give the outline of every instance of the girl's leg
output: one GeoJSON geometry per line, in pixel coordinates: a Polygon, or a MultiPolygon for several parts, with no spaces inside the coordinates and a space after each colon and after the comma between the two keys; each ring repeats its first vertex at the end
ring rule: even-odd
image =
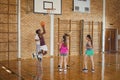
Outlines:
{"type": "Polygon", "coordinates": [[[67,56],[64,56],[64,68],[67,69],[67,56]]]}
{"type": "Polygon", "coordinates": [[[38,53],[40,50],[40,45],[36,45],[36,52],[32,54],[34,59],[34,57],[37,58],[38,53]]]}
{"type": "Polygon", "coordinates": [[[47,50],[48,50],[46,45],[44,45],[43,48],[43,55],[46,55],[47,54],[47,50]]]}
{"type": "Polygon", "coordinates": [[[60,68],[62,68],[63,60],[63,56],[60,56],[60,63],[59,61],[60,68]]]}
{"type": "Polygon", "coordinates": [[[60,71],[64,70],[62,68],[63,60],[63,56],[60,56],[59,67],[60,65],[59,70],[60,71]]]}
{"type": "Polygon", "coordinates": [[[84,55],[84,68],[81,70],[84,72],[88,72],[87,63],[88,56],[86,55],[84,55]]]}
{"type": "Polygon", "coordinates": [[[93,56],[90,56],[91,61],[92,65],[92,69],[94,69],[94,63],[93,56]]]}
{"type": "Polygon", "coordinates": [[[38,53],[38,60],[40,60],[41,62],[43,55],[43,50],[40,50],[38,53]]]}
{"type": "Polygon", "coordinates": [[[69,60],[69,55],[65,56],[67,57],[67,68],[69,68],[71,66],[68,64],[69,60]]]}
{"type": "Polygon", "coordinates": [[[87,64],[88,56],[86,54],[84,57],[84,68],[87,69],[87,64]]]}
{"type": "Polygon", "coordinates": [[[40,45],[36,45],[36,55],[38,55],[38,53],[40,50],[40,45]]]}
{"type": "Polygon", "coordinates": [[[90,56],[91,61],[92,65],[92,70],[90,71],[95,72],[94,67],[94,63],[93,56],[90,56]]]}

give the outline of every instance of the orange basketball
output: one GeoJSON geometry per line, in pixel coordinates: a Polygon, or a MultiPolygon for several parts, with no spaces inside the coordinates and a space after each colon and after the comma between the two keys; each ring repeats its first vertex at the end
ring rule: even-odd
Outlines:
{"type": "Polygon", "coordinates": [[[40,24],[42,27],[45,26],[45,22],[43,21],[41,21],[40,24]]]}

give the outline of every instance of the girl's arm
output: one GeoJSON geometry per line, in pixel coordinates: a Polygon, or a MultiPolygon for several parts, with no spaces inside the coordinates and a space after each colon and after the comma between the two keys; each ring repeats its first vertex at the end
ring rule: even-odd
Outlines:
{"type": "Polygon", "coordinates": [[[62,43],[63,42],[59,43],[59,50],[61,50],[62,43]]]}
{"type": "Polygon", "coordinates": [[[37,39],[35,39],[35,41],[40,41],[37,39]]]}
{"type": "Polygon", "coordinates": [[[59,46],[60,49],[62,44],[62,43],[60,43],[59,46]]]}
{"type": "Polygon", "coordinates": [[[57,43],[59,45],[59,49],[61,47],[62,43],[62,41],[57,43]]]}
{"type": "Polygon", "coordinates": [[[42,34],[45,34],[46,33],[45,26],[42,26],[43,31],[42,34]]]}
{"type": "Polygon", "coordinates": [[[69,50],[69,40],[67,40],[66,44],[67,42],[67,47],[69,50]]]}

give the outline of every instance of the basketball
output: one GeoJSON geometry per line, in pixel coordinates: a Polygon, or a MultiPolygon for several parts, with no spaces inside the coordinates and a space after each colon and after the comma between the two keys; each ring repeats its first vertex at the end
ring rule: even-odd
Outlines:
{"type": "Polygon", "coordinates": [[[45,26],[45,22],[43,21],[41,21],[40,24],[43,28],[45,26]]]}

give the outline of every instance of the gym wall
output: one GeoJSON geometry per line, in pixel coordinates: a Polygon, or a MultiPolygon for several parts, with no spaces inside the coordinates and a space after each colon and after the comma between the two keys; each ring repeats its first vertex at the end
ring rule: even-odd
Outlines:
{"type": "Polygon", "coordinates": [[[2,60],[6,60],[17,59],[17,51],[18,53],[17,46],[18,42],[17,37],[17,5],[16,0],[8,0],[10,1],[6,0],[0,0],[0,61],[2,60]]]}
{"type": "MultiPolygon", "coordinates": [[[[32,12],[30,12],[26,13],[26,1],[24,0],[22,0],[22,8],[21,6],[22,10],[22,19],[21,17],[22,25],[21,23],[22,31],[22,58],[30,58],[31,56],[31,54],[34,50],[35,52],[35,40],[34,42],[35,30],[39,28],[40,28],[39,22],[42,20],[46,22],[46,30],[47,32],[45,36],[46,44],[48,45],[48,49],[50,49],[49,45],[50,39],[50,17],[49,15],[35,14],[32,12]]],[[[74,12],[72,11],[73,5],[72,0],[62,0],[62,15],[55,15],[55,26],[54,24],[55,30],[55,45],[54,47],[55,53],[53,54],[57,55],[58,53],[58,44],[57,46],[58,40],[58,18],[63,19],[70,20],[68,19],[75,20],[80,20],[82,19],[86,21],[102,21],[102,0],[91,0],[91,12],[89,13],[85,13],[85,14],[74,12]]],[[[106,27],[115,28],[117,28],[119,25],[118,20],[117,22],[118,18],[117,18],[119,15],[118,16],[114,15],[117,11],[117,14],[120,14],[119,7],[120,6],[115,4],[118,4],[118,0],[106,0],[106,27]],[[112,23],[115,25],[111,26],[108,24],[112,24],[112,23]]],[[[49,56],[49,52],[51,51],[48,51],[48,55],[46,56],[49,56]]],[[[71,52],[71,55],[74,55],[74,53],[72,54],[71,52]]],[[[80,53],[76,54],[77,55],[80,53]]]]}
{"type": "MultiPolygon", "coordinates": [[[[36,29],[41,28],[39,22],[41,21],[45,21],[46,23],[46,29],[45,40],[49,50],[48,49],[48,54],[45,56],[49,56],[50,44],[50,16],[48,15],[39,14],[33,13],[33,0],[21,0],[21,33],[22,45],[21,43],[22,49],[22,59],[26,59],[31,58],[31,55],[34,51],[35,53],[35,40],[34,42],[35,31],[36,29]]],[[[72,11],[73,5],[72,0],[62,0],[62,15],[55,15],[55,26],[54,24],[55,30],[55,47],[54,45],[55,54],[54,52],[55,56],[58,52],[57,46],[58,32],[58,18],[63,19],[70,20],[68,19],[76,20],[80,20],[82,19],[86,21],[102,21],[102,0],[91,0],[91,12],[89,13],[85,13],[85,14],[74,12],[72,11]]],[[[119,0],[106,0],[106,27],[111,28],[117,28],[120,35],[119,21],[120,23],[119,17],[120,19],[120,9],[119,11],[120,4],[119,6],[120,2],[119,0]],[[109,25],[112,24],[114,25],[109,25]]],[[[3,16],[1,13],[0,15],[0,22],[7,20],[6,16],[3,16]]],[[[17,52],[16,52],[14,53],[13,53],[10,59],[14,59],[18,58],[16,56],[17,52]]],[[[1,54],[1,52],[0,51],[1,58],[4,55],[6,58],[7,54],[1,54]]],[[[0,3],[3,2],[4,2],[9,0],[0,0],[0,3]]],[[[0,35],[0,39],[2,40],[3,39],[2,37],[4,36],[0,35]]],[[[16,18],[14,17],[11,18],[15,20],[16,22],[16,18]]],[[[1,12],[4,10],[2,9],[0,9],[0,13],[1,12]]],[[[0,8],[4,5],[0,4],[0,8]]],[[[16,9],[13,6],[12,10],[16,9]]],[[[2,47],[0,47],[1,51],[2,49],[2,47]]],[[[15,0],[11,0],[9,1],[13,1],[15,0]]],[[[2,25],[0,24],[0,25],[1,27],[2,25]]],[[[120,40],[119,43],[120,45],[120,40]]],[[[76,54],[77,55],[80,53],[76,54]]],[[[72,53],[71,55],[73,55],[72,53]]],[[[16,49],[16,46],[15,47],[16,49]]]]}

